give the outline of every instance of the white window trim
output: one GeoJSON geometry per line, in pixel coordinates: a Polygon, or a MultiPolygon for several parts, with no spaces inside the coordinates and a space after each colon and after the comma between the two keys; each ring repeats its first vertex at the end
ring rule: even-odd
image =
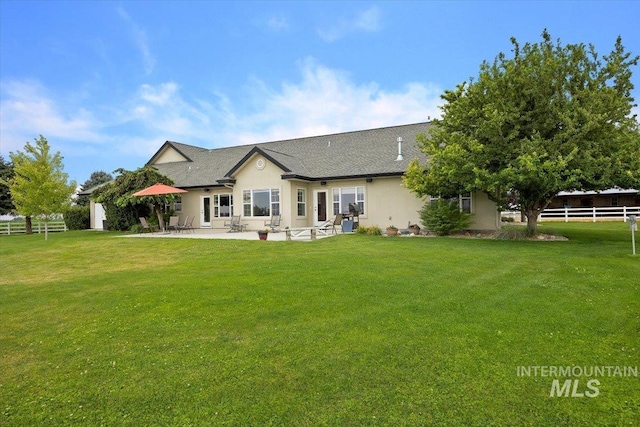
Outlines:
{"type": "Polygon", "coordinates": [[[246,189],[242,191],[242,213],[244,217],[249,218],[268,218],[274,214],[274,206],[277,206],[277,214],[281,214],[281,199],[280,195],[281,191],[279,188],[260,188],[256,189],[246,189]],[[269,204],[270,202],[269,211],[269,215],[261,216],[253,216],[253,207],[254,205],[253,200],[254,196],[254,192],[268,192],[269,196],[269,204]],[[248,204],[250,208],[251,215],[245,215],[245,208],[248,204]],[[250,194],[249,203],[245,203],[245,196],[248,192],[249,196],[250,194]],[[277,192],[277,201],[274,201],[274,192],[277,192]]]}
{"type": "Polygon", "coordinates": [[[307,190],[304,188],[297,188],[296,191],[296,216],[300,218],[303,218],[307,216],[307,190]],[[301,201],[299,200],[300,192],[302,192],[303,200],[301,201]],[[303,208],[303,215],[300,215],[300,211],[301,205],[303,208]]]}
{"type": "Polygon", "coordinates": [[[353,185],[355,186],[334,187],[331,191],[331,210],[335,216],[336,212],[336,202],[338,205],[338,213],[347,213],[345,212],[340,212],[342,205],[342,189],[355,189],[355,203],[357,204],[362,203],[361,216],[365,217],[367,212],[366,199],[366,187],[361,185],[353,185]],[[338,194],[338,201],[334,200],[334,197],[336,190],[338,194]],[[358,189],[361,189],[361,198],[362,199],[358,198],[359,194],[358,189]]]}
{"type": "MultiPolygon", "coordinates": [[[[457,196],[458,200],[458,205],[460,210],[463,211],[463,201],[468,199],[469,203],[469,212],[467,213],[472,213],[474,212],[473,205],[473,197],[471,192],[468,192],[467,195],[461,194],[457,196]]],[[[442,198],[440,197],[442,196],[430,196],[430,202],[436,201],[442,198]]]]}
{"type": "Polygon", "coordinates": [[[221,219],[232,218],[234,210],[233,205],[233,193],[220,193],[213,195],[212,205],[213,209],[213,213],[212,217],[215,218],[223,218],[221,219]],[[219,206],[221,196],[229,196],[230,210],[229,216],[220,216],[220,204],[219,206]]]}

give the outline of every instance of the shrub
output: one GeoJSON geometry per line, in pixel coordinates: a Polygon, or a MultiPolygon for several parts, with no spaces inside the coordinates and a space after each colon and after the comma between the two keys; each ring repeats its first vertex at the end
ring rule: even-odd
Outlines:
{"type": "Polygon", "coordinates": [[[527,237],[525,229],[521,229],[514,227],[503,227],[496,235],[496,239],[501,240],[526,240],[527,237]]]}
{"type": "Polygon", "coordinates": [[[356,230],[356,234],[374,235],[378,236],[382,235],[382,231],[379,227],[375,226],[370,226],[366,227],[364,226],[359,226],[356,230]]]}
{"type": "Polygon", "coordinates": [[[473,214],[467,213],[460,210],[457,201],[451,201],[444,199],[440,199],[426,203],[420,212],[420,216],[423,224],[430,230],[441,236],[451,234],[462,230],[468,227],[471,223],[473,214]]]}
{"type": "Polygon", "coordinates": [[[141,224],[135,224],[131,226],[131,232],[137,234],[139,234],[143,232],[144,230],[141,224]]]}
{"type": "Polygon", "coordinates": [[[70,230],[82,230],[90,228],[90,210],[89,206],[70,206],[64,214],[64,220],[66,227],[70,230]]]}

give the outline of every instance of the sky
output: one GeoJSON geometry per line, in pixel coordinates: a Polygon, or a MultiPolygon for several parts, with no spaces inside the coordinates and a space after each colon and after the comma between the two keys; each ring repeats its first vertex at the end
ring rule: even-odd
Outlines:
{"type": "MultiPolygon", "coordinates": [[[[539,42],[544,29],[561,42],[593,44],[600,56],[610,53],[619,35],[627,51],[640,55],[640,1],[396,1],[390,2],[148,1],[46,1],[0,0],[0,153],[7,161],[10,152],[22,151],[26,143],[43,134],[54,151],[60,151],[68,177],[82,185],[94,171],[134,170],[144,165],[166,140],[209,148],[222,147],[422,122],[440,116],[441,93],[478,75],[481,62],[493,60],[500,52],[511,54],[511,36],[521,44],[539,42]]],[[[640,68],[635,66],[633,97],[640,99],[640,68]]]]}

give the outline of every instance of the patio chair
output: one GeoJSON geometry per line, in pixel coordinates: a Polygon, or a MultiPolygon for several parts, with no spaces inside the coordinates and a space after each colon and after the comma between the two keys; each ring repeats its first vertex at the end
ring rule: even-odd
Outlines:
{"type": "Polygon", "coordinates": [[[193,232],[194,231],[192,225],[195,216],[187,216],[185,219],[184,223],[182,225],[178,225],[177,230],[180,231],[184,230],[185,231],[189,232],[189,231],[193,232]]]}
{"type": "Polygon", "coordinates": [[[332,220],[327,221],[319,226],[318,228],[327,232],[330,227],[335,235],[337,232],[336,226],[340,226],[342,222],[343,216],[343,214],[337,214],[335,218],[332,220]]]}
{"type": "Polygon", "coordinates": [[[172,229],[176,232],[180,231],[179,230],[179,217],[177,216],[171,216],[169,220],[169,223],[167,227],[167,230],[172,230],[172,229]]]}
{"type": "Polygon", "coordinates": [[[269,227],[272,232],[276,232],[280,230],[279,229],[281,221],[281,215],[272,215],[270,221],[265,222],[264,225],[265,227],[269,227]]]}
{"type": "Polygon", "coordinates": [[[243,231],[244,226],[240,224],[240,215],[236,215],[238,216],[232,216],[230,221],[228,222],[224,222],[224,226],[229,227],[228,233],[229,232],[234,232],[243,231]]]}
{"type": "Polygon", "coordinates": [[[145,217],[139,217],[139,219],[140,221],[144,232],[153,232],[157,231],[157,227],[149,225],[145,217]]]}

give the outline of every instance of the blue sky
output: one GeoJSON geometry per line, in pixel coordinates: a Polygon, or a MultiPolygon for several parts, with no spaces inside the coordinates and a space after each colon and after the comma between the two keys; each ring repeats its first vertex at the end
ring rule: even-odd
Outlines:
{"type": "MultiPolygon", "coordinates": [[[[143,165],[166,140],[211,148],[419,122],[439,115],[440,93],[478,74],[479,64],[511,49],[510,36],[522,43],[539,41],[544,28],[564,43],[592,43],[601,56],[611,51],[619,34],[627,50],[640,55],[640,1],[539,2],[535,1],[326,2],[86,1],[34,1],[0,0],[0,153],[6,158],[42,133],[64,157],[65,172],[80,184],[96,170],[134,169],[143,165]]],[[[640,70],[636,66],[634,98],[640,98],[640,70]]]]}

